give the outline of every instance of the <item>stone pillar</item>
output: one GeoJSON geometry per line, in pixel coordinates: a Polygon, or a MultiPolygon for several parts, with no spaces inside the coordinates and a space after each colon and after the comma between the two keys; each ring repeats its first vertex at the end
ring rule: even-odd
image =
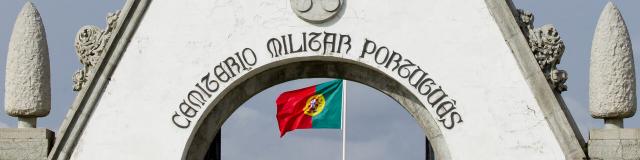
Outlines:
{"type": "Polygon", "coordinates": [[[25,160],[46,159],[50,150],[54,143],[54,133],[48,129],[40,128],[0,128],[0,160],[25,160]]]}
{"type": "Polygon", "coordinates": [[[640,159],[640,129],[634,128],[624,128],[620,129],[591,129],[589,135],[588,150],[588,154],[591,160],[635,160],[640,159]]]}
{"type": "Polygon", "coordinates": [[[36,118],[48,115],[50,110],[50,78],[48,49],[44,27],[39,13],[31,2],[27,2],[24,6],[16,19],[14,28],[8,48],[5,83],[5,110],[7,114],[19,118],[18,128],[35,128],[36,124],[36,118]]]}
{"type": "Polygon", "coordinates": [[[603,129],[590,129],[588,148],[589,157],[594,160],[605,159],[640,159],[640,129],[623,128],[623,119],[633,116],[636,111],[636,88],[634,62],[632,48],[629,34],[625,23],[620,12],[614,4],[609,2],[600,15],[594,36],[591,53],[589,95],[589,107],[592,117],[605,120],[603,129]]]}
{"type": "Polygon", "coordinates": [[[17,16],[10,42],[8,48],[5,83],[5,110],[7,114],[14,117],[18,117],[18,128],[0,128],[0,159],[46,159],[53,143],[54,137],[54,133],[48,129],[40,128],[36,128],[36,118],[48,115],[50,110],[50,78],[48,49],[44,27],[39,13],[31,2],[27,2],[17,16]]]}
{"type": "Polygon", "coordinates": [[[596,29],[593,40],[591,54],[589,91],[590,99],[590,111],[593,118],[605,119],[605,128],[622,128],[623,124],[622,119],[630,117],[634,115],[636,110],[636,88],[634,62],[630,38],[624,21],[616,6],[609,2],[601,14],[596,29]]]}

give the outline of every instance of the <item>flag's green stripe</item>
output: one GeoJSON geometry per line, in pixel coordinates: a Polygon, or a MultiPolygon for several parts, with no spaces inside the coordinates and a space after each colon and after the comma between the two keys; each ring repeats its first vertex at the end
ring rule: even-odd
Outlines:
{"type": "Polygon", "coordinates": [[[323,83],[316,86],[316,94],[323,94],[325,101],[325,106],[322,112],[312,118],[312,128],[341,128],[342,97],[342,80],[335,80],[327,82],[323,83]]]}

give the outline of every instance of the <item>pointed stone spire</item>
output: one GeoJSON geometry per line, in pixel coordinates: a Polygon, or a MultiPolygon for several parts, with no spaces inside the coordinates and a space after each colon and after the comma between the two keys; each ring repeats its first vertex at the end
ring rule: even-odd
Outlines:
{"type": "Polygon", "coordinates": [[[589,93],[590,97],[589,104],[592,117],[605,120],[605,128],[623,128],[622,119],[630,117],[634,115],[636,111],[636,88],[634,62],[632,48],[629,34],[625,23],[620,12],[614,4],[609,2],[601,13],[595,32],[592,44],[590,68],[590,72],[589,93]]]}
{"type": "Polygon", "coordinates": [[[35,128],[36,124],[36,118],[48,115],[50,111],[50,68],[47,42],[44,27],[39,13],[31,2],[27,2],[23,7],[16,20],[10,42],[8,48],[5,83],[5,110],[8,115],[19,118],[18,128],[35,128]]]}

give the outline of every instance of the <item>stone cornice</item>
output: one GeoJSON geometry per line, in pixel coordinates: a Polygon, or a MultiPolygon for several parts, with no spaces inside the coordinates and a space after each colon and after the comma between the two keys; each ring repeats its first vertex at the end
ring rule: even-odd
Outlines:
{"type": "Polygon", "coordinates": [[[586,153],[586,146],[584,140],[567,107],[559,93],[555,88],[548,80],[540,66],[529,44],[529,40],[527,39],[527,35],[523,33],[519,24],[519,20],[521,15],[510,0],[505,1],[491,0],[485,0],[490,12],[494,18],[514,56],[520,67],[520,69],[532,91],[541,109],[548,124],[561,147],[566,159],[583,159],[587,158],[586,153]]]}
{"type": "Polygon", "coordinates": [[[103,47],[98,47],[95,49],[88,49],[88,51],[96,52],[98,48],[100,52],[99,57],[92,56],[99,59],[92,66],[92,72],[91,76],[87,76],[80,89],[76,98],[68,112],[57,134],[55,144],[49,154],[48,159],[69,159],[92,112],[96,103],[99,99],[102,92],[108,83],[109,79],[115,68],[131,37],[135,31],[147,7],[151,0],[128,0],[125,4],[119,15],[116,19],[112,17],[108,19],[110,25],[105,30],[109,36],[102,42],[98,41],[103,47]],[[114,21],[116,25],[111,25],[114,21]]]}

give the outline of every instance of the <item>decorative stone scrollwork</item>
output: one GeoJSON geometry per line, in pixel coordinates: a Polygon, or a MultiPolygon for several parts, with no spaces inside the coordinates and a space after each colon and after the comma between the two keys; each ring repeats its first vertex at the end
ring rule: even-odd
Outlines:
{"type": "Polygon", "coordinates": [[[559,93],[568,89],[565,83],[568,78],[567,72],[563,70],[558,70],[556,67],[560,62],[565,49],[565,45],[554,26],[548,24],[538,28],[534,28],[533,24],[534,18],[533,14],[530,11],[518,10],[519,14],[519,26],[528,42],[530,48],[533,53],[536,60],[553,90],[557,91],[559,93]]]}
{"type": "Polygon", "coordinates": [[[109,13],[106,19],[107,21],[107,27],[103,30],[96,26],[89,25],[81,28],[76,35],[75,42],[76,53],[81,63],[84,67],[76,72],[73,77],[74,86],[72,90],[77,91],[81,90],[84,85],[88,80],[90,76],[93,76],[93,70],[100,62],[103,58],[103,52],[108,42],[111,38],[114,30],[117,25],[117,21],[119,17],[120,11],[116,11],[115,13],[109,13]]]}

